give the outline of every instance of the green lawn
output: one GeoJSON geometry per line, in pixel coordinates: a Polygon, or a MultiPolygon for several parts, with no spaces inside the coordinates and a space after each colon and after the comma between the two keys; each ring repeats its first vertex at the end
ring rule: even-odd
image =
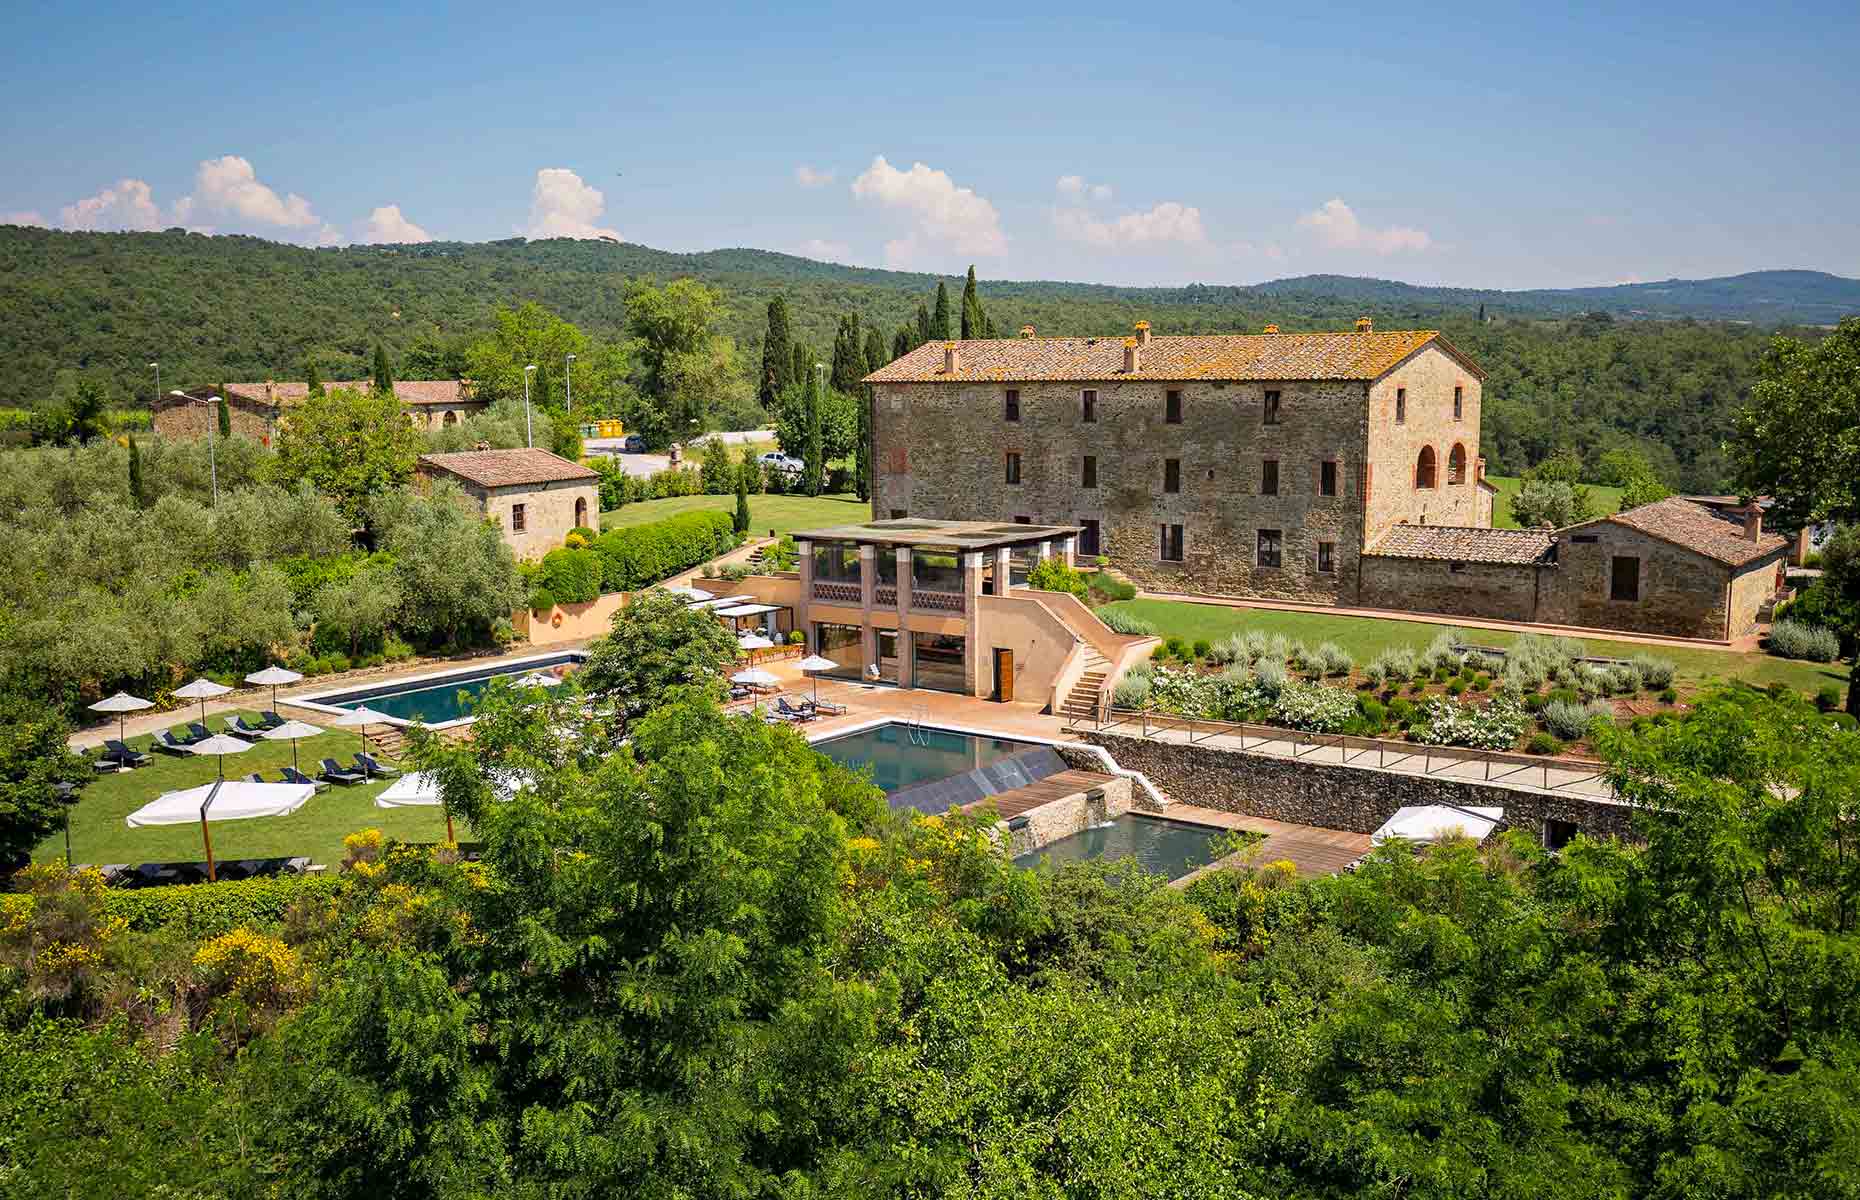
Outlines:
{"type": "MultiPolygon", "coordinates": [[[[1511,498],[1516,494],[1522,481],[1517,477],[1488,476],[1486,480],[1499,490],[1494,499],[1493,526],[1499,528],[1519,528],[1511,510],[1511,498]]],[[[1586,484],[1593,497],[1596,517],[1612,514],[1618,510],[1622,489],[1595,484],[1586,484]]]]}
{"type": "MultiPolygon", "coordinates": [[[[72,854],[75,862],[96,864],[203,860],[199,823],[132,829],[125,824],[125,816],[162,793],[211,782],[217,775],[217,760],[211,756],[154,755],[152,764],[126,772],[98,776],[84,789],[70,821],[72,854]]],[[[379,781],[357,786],[330,785],[290,816],[211,823],[216,861],[261,857],[309,855],[315,862],[336,863],[344,856],[342,838],[348,834],[371,826],[398,838],[416,841],[442,841],[446,824],[438,807],[376,808],[372,800],[388,784],[379,781]]],[[[229,779],[260,771],[275,781],[278,769],[291,763],[291,743],[260,741],[243,754],[225,756],[225,769],[229,779]]],[[[313,775],[322,756],[348,760],[361,745],[354,732],[336,730],[298,743],[300,768],[313,775]]],[[[64,855],[63,831],[48,837],[35,851],[36,859],[47,860],[64,855]]],[[[140,750],[147,739],[133,736],[129,744],[140,750]]],[[[221,717],[215,713],[210,723],[217,731],[221,717]]],[[[184,724],[175,726],[177,736],[185,732],[184,724]]]]}
{"type": "MultiPolygon", "coordinates": [[[[1395,619],[1336,615],[1318,612],[1242,609],[1180,601],[1137,599],[1106,606],[1128,611],[1154,624],[1164,637],[1178,636],[1191,643],[1204,639],[1211,642],[1230,634],[1255,629],[1312,644],[1333,640],[1362,664],[1388,648],[1405,645],[1422,648],[1446,626],[1395,619]]],[[[1846,667],[1840,664],[1818,664],[1778,658],[1764,653],[1739,653],[1702,648],[1650,646],[1584,637],[1589,652],[1598,656],[1628,658],[1641,653],[1671,660],[1677,665],[1679,685],[1695,687],[1712,678],[1738,678],[1763,687],[1777,680],[1811,695],[1825,686],[1834,685],[1845,691],[1846,667]]],[[[1467,629],[1467,639],[1477,645],[1507,646],[1519,635],[1495,630],[1467,629]]]]}
{"type": "MultiPolygon", "coordinates": [[[[872,516],[870,505],[851,494],[815,497],[765,494],[750,496],[751,534],[764,537],[772,529],[776,537],[802,529],[866,521],[872,516]]],[[[601,514],[601,526],[603,530],[643,524],[686,512],[703,511],[734,512],[734,495],[701,495],[637,502],[601,514]]]]}

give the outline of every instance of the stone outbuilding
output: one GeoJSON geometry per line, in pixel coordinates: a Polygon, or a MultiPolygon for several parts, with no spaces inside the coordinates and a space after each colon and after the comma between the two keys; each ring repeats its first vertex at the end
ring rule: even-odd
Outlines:
{"type": "Polygon", "coordinates": [[[1365,605],[1435,613],[1726,641],[1752,634],[1783,585],[1782,568],[1792,540],[1763,530],[1760,508],[1719,512],[1685,498],[1675,497],[1555,531],[1401,525],[1389,531],[1363,554],[1360,590],[1365,605]]]}
{"type": "MultiPolygon", "coordinates": [[[[235,435],[245,436],[269,445],[282,415],[308,398],[307,381],[225,384],[231,428],[235,435]]],[[[488,407],[489,402],[475,398],[470,380],[406,380],[394,382],[394,391],[410,421],[421,429],[453,424],[488,407]]],[[[209,388],[194,392],[172,391],[151,404],[152,425],[157,434],[166,438],[205,438],[209,423],[217,420],[217,393],[209,388]]],[[[324,389],[372,390],[372,380],[327,382],[324,389]]]]}
{"type": "Polygon", "coordinates": [[[567,535],[577,527],[594,528],[599,516],[598,474],[589,468],[542,449],[518,448],[420,455],[416,471],[417,480],[424,488],[440,477],[453,480],[475,500],[486,517],[496,522],[518,559],[535,559],[562,545],[567,535]]]}

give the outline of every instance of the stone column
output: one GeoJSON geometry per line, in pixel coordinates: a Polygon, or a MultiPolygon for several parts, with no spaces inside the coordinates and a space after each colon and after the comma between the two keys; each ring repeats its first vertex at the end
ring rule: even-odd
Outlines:
{"type": "Polygon", "coordinates": [[[813,573],[812,544],[810,540],[796,539],[797,567],[800,578],[801,601],[795,616],[804,634],[804,646],[817,653],[819,647],[815,644],[814,627],[811,615],[813,573]]]}
{"type": "Polygon", "coordinates": [[[998,547],[995,551],[995,595],[1004,596],[1009,593],[1012,565],[1012,550],[1008,547],[998,547]]]}
{"type": "Polygon", "coordinates": [[[876,546],[862,542],[858,547],[861,595],[862,655],[861,671],[863,675],[867,669],[878,662],[876,635],[872,619],[877,578],[876,561],[876,546]]]}
{"type": "Polygon", "coordinates": [[[974,696],[983,694],[979,689],[986,678],[986,672],[981,663],[982,648],[978,634],[981,590],[982,552],[964,551],[960,559],[963,569],[965,669],[965,693],[974,696]]]}
{"type": "Polygon", "coordinates": [[[1076,568],[1077,548],[1078,536],[1074,534],[1061,539],[1060,548],[1064,563],[1069,568],[1076,568]]]}
{"type": "Polygon", "coordinates": [[[1038,559],[1043,560],[1049,559],[1052,555],[1052,542],[1049,540],[1043,540],[1038,543],[1038,559]]]}
{"type": "Polygon", "coordinates": [[[912,590],[912,550],[909,546],[896,548],[897,606],[899,642],[899,687],[914,688],[914,652],[909,618],[912,590]]]}

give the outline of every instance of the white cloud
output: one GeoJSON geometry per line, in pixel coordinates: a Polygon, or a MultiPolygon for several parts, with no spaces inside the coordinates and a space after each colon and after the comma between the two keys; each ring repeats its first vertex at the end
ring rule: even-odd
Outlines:
{"type": "Polygon", "coordinates": [[[595,225],[604,212],[604,195],[600,190],[584,182],[575,171],[565,168],[544,168],[537,171],[533,190],[528,226],[519,231],[529,238],[568,238],[589,239],[601,237],[620,238],[617,231],[595,225]]]}
{"type": "Polygon", "coordinates": [[[1207,241],[1199,208],[1171,201],[1159,203],[1146,212],[1130,212],[1109,220],[1099,219],[1082,207],[1054,209],[1053,216],[1056,232],[1065,239],[1105,248],[1142,246],[1169,243],[1200,245],[1207,241]]]}
{"type": "Polygon", "coordinates": [[[0,212],[0,225],[12,225],[46,227],[47,224],[39,212],[32,210],[0,212]]]}
{"type": "Polygon", "coordinates": [[[794,169],[794,178],[799,185],[805,188],[818,188],[832,183],[837,175],[834,170],[817,170],[803,163],[794,169]]]}
{"type": "Polygon", "coordinates": [[[805,257],[818,260],[842,263],[848,262],[851,256],[851,246],[846,243],[815,238],[804,241],[796,252],[805,257]]]}
{"type": "Polygon", "coordinates": [[[1423,252],[1433,244],[1429,235],[1422,230],[1404,227],[1391,227],[1378,230],[1362,224],[1352,209],[1341,198],[1334,198],[1317,209],[1300,217],[1297,222],[1299,227],[1311,231],[1324,245],[1336,249],[1363,249],[1385,255],[1406,251],[1423,252]]]}
{"type": "Polygon", "coordinates": [[[92,231],[118,231],[122,230],[149,231],[160,229],[162,224],[159,208],[153,201],[150,185],[142,180],[125,178],[93,195],[60,209],[60,222],[65,229],[92,231]]]}
{"type": "Polygon", "coordinates": [[[430,242],[434,240],[426,230],[406,218],[397,203],[376,207],[370,214],[364,226],[360,240],[369,243],[384,243],[405,244],[430,242]]]}
{"type": "Polygon", "coordinates": [[[917,161],[908,171],[898,171],[881,155],[850,185],[855,196],[907,216],[915,226],[908,235],[886,243],[886,261],[894,267],[915,264],[929,251],[954,250],[969,255],[992,256],[1004,253],[1008,244],[995,207],[972,189],[955,185],[949,174],[917,161]]]}
{"type": "Polygon", "coordinates": [[[194,193],[176,204],[176,217],[184,222],[197,211],[237,218],[249,223],[287,228],[312,228],[322,224],[308,200],[294,193],[282,195],[259,180],[252,164],[241,156],[226,155],[201,162],[197,170],[194,193]]]}
{"type": "Polygon", "coordinates": [[[1076,175],[1060,176],[1056,183],[1057,191],[1063,196],[1076,200],[1081,200],[1088,196],[1093,200],[1100,201],[1110,200],[1113,194],[1112,186],[1105,184],[1089,184],[1082,176],[1076,175]]]}

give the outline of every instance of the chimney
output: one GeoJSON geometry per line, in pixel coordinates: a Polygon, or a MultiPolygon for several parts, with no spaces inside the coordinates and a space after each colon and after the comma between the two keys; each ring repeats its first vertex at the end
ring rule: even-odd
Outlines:
{"type": "Polygon", "coordinates": [[[1146,320],[1140,320],[1134,324],[1136,346],[1142,346],[1147,345],[1150,339],[1150,323],[1146,320]]]}
{"type": "Polygon", "coordinates": [[[1033,339],[1035,336],[1035,327],[1030,324],[1021,326],[1019,333],[1022,339],[1033,339]]]}
{"type": "Polygon", "coordinates": [[[1269,324],[1264,327],[1263,333],[1268,334],[1278,334],[1281,328],[1276,324],[1269,324]]]}
{"type": "Polygon", "coordinates": [[[1373,323],[1370,317],[1363,316],[1358,318],[1355,324],[1356,333],[1368,333],[1373,331],[1373,323]]]}
{"type": "Polygon", "coordinates": [[[1475,459],[1475,474],[1474,478],[1475,482],[1483,482],[1486,477],[1486,460],[1481,456],[1475,459]]]}
{"type": "Polygon", "coordinates": [[[1760,542],[1762,538],[1763,526],[1762,510],[1757,501],[1753,500],[1743,509],[1744,521],[1744,532],[1747,539],[1752,542],[1760,542]]]}
{"type": "Polygon", "coordinates": [[[1123,370],[1127,375],[1137,373],[1141,368],[1141,352],[1139,339],[1134,337],[1125,339],[1124,347],[1123,370]]]}
{"type": "Polygon", "coordinates": [[[957,342],[952,341],[944,342],[943,370],[944,374],[954,374],[961,370],[960,350],[957,342]]]}

